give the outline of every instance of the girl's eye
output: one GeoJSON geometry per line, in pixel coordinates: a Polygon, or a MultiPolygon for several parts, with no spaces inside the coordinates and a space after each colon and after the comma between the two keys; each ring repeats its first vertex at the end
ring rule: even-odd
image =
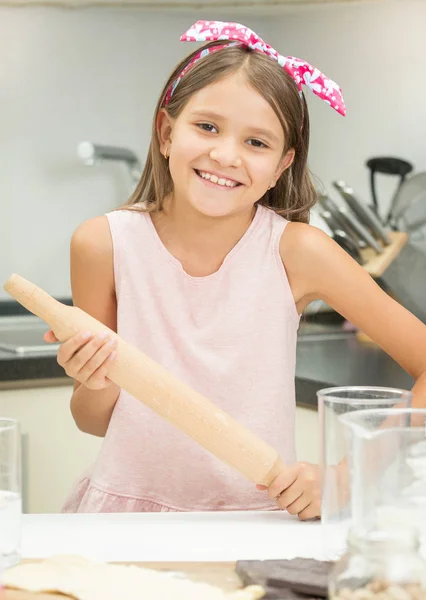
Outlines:
{"type": "Polygon", "coordinates": [[[255,139],[251,139],[247,142],[251,145],[252,145],[257,148],[267,148],[268,146],[259,140],[255,139]]]}
{"type": "Polygon", "coordinates": [[[216,127],[209,123],[199,123],[198,126],[199,127],[203,130],[209,132],[213,132],[214,129],[217,133],[217,131],[216,127]]]}

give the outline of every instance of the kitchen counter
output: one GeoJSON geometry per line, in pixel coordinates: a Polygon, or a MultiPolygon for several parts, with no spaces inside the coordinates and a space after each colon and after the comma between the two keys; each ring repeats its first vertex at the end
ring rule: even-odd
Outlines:
{"type": "MultiPolygon", "coordinates": [[[[300,406],[316,409],[316,391],[322,388],[343,385],[378,385],[388,387],[412,388],[413,379],[392,359],[376,345],[359,342],[354,332],[346,331],[343,318],[334,311],[322,314],[304,315],[301,320],[298,335],[296,373],[296,402],[300,406]]],[[[71,381],[57,362],[56,357],[56,347],[43,342],[43,334],[48,328],[41,320],[31,315],[19,303],[1,301],[0,309],[0,389],[48,386],[70,385],[71,381]],[[1,343],[13,341],[13,335],[22,347],[23,353],[17,354],[2,348],[1,343]]],[[[72,304],[71,298],[59,298],[62,303],[72,304]]]]}
{"type": "MultiPolygon", "coordinates": [[[[69,385],[70,381],[62,368],[57,363],[55,346],[45,343],[43,339],[44,332],[48,330],[48,326],[40,319],[32,315],[20,304],[11,300],[0,300],[0,389],[5,389],[21,387],[38,387],[48,385],[59,385],[63,383],[69,385]],[[14,341],[21,347],[19,353],[12,352],[10,346],[14,341]],[[42,351],[27,351],[26,346],[36,345],[38,350],[43,347],[42,351]]],[[[72,304],[71,298],[57,298],[61,302],[68,305],[72,304]]]]}
{"type": "MultiPolygon", "coordinates": [[[[316,409],[316,391],[322,388],[343,385],[376,385],[409,389],[413,386],[413,380],[397,363],[378,347],[373,344],[359,342],[354,333],[332,333],[316,335],[304,335],[300,337],[297,347],[296,380],[296,402],[300,406],[316,409]]],[[[21,356],[0,350],[0,389],[70,384],[70,380],[56,361],[56,354],[41,353],[21,356]]]]}
{"type": "Polygon", "coordinates": [[[319,521],[303,522],[285,512],[267,512],[167,513],[77,514],[23,514],[22,554],[24,558],[42,558],[58,553],[81,554],[89,558],[108,561],[161,562],[231,562],[242,560],[292,558],[296,556],[323,559],[321,526],[319,521]]]}
{"type": "Polygon", "coordinates": [[[33,354],[29,356],[24,356],[16,355],[0,349],[0,389],[6,389],[55,385],[70,384],[71,382],[60,365],[57,362],[56,355],[44,354],[33,354]]]}
{"type": "Polygon", "coordinates": [[[322,388],[327,387],[355,385],[369,385],[410,389],[413,385],[413,378],[407,373],[388,355],[380,348],[374,344],[359,342],[354,333],[329,339],[304,339],[297,344],[296,379],[296,400],[298,405],[313,408],[317,408],[316,391],[322,388]]]}
{"type": "MultiPolygon", "coordinates": [[[[241,560],[289,559],[298,557],[323,559],[321,526],[319,521],[302,522],[284,512],[268,512],[165,513],[89,514],[39,514],[23,515],[22,540],[22,557],[24,561],[35,561],[58,554],[79,555],[91,559],[117,563],[129,563],[170,572],[179,577],[184,575],[193,580],[208,583],[230,592],[241,588],[242,582],[236,571],[236,562],[241,560]]],[[[5,597],[15,598],[14,592],[6,592],[5,597]]]]}

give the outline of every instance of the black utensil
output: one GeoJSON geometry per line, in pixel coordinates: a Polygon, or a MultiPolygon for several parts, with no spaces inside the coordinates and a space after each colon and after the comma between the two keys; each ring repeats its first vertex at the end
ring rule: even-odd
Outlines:
{"type": "Polygon", "coordinates": [[[400,188],[406,177],[413,169],[413,165],[409,162],[395,157],[374,157],[366,161],[366,165],[370,170],[370,181],[372,198],[375,211],[377,215],[380,215],[375,184],[375,175],[378,173],[389,175],[399,176],[400,178],[397,189],[393,196],[387,216],[383,220],[385,224],[389,223],[391,218],[394,206],[395,205],[400,188]]]}

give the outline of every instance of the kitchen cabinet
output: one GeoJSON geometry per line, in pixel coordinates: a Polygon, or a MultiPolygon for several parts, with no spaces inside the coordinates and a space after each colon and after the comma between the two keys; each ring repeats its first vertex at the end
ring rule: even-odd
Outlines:
{"type": "Polygon", "coordinates": [[[66,496],[81,473],[94,462],[101,445],[102,439],[82,433],[77,429],[69,409],[72,392],[72,385],[61,386],[0,390],[0,416],[17,419],[21,425],[21,430],[24,435],[23,454],[23,494],[26,512],[36,513],[47,512],[52,513],[59,512],[66,496]]]}
{"type": "Polygon", "coordinates": [[[307,408],[298,406],[296,408],[296,421],[295,430],[296,446],[297,460],[309,462],[316,464],[320,464],[320,437],[318,413],[316,409],[307,408]]]}

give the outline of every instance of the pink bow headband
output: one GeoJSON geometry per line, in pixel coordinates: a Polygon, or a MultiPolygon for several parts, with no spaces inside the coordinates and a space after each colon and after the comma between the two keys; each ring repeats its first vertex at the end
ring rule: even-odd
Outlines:
{"type": "Polygon", "coordinates": [[[167,106],[177,86],[187,71],[200,59],[222,48],[237,44],[242,44],[253,50],[261,52],[276,60],[294,80],[300,93],[302,92],[302,83],[310,88],[312,92],[323,100],[340,114],[345,116],[346,109],[341,89],[335,82],[328,78],[316,68],[304,61],[291,56],[285,57],[281,55],[250,29],[240,24],[217,21],[209,21],[199,20],[181,36],[180,41],[204,42],[208,41],[227,40],[226,44],[214,46],[200,51],[181,72],[177,78],[169,88],[166,93],[163,105],[167,106]]]}

